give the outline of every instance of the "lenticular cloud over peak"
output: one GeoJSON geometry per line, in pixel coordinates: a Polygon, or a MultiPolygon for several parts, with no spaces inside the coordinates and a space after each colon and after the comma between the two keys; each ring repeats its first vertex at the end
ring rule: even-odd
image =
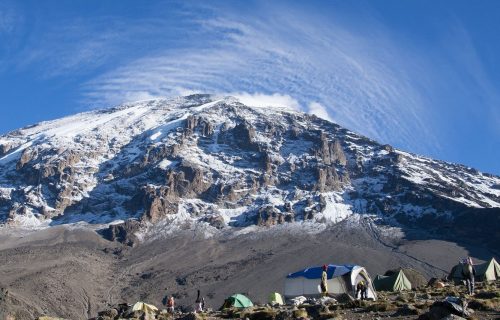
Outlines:
{"type": "Polygon", "coordinates": [[[217,39],[216,45],[206,48],[187,47],[155,53],[108,72],[86,84],[86,98],[89,103],[103,106],[121,103],[125,97],[162,96],[185,93],[186,91],[212,93],[225,92],[242,92],[240,97],[247,102],[259,104],[259,95],[271,97],[274,103],[305,111],[311,110],[324,118],[333,120],[349,128],[381,141],[389,141],[416,151],[436,150],[437,144],[425,123],[426,115],[420,95],[413,89],[406,73],[410,71],[389,48],[393,46],[389,39],[381,38],[382,45],[371,40],[368,36],[348,31],[344,27],[328,21],[320,21],[310,24],[299,24],[284,12],[271,23],[264,19],[247,19],[226,13],[222,16],[196,20],[202,31],[217,39]],[[427,141],[423,147],[421,141],[427,141]],[[390,60],[391,64],[383,63],[390,60]]]}

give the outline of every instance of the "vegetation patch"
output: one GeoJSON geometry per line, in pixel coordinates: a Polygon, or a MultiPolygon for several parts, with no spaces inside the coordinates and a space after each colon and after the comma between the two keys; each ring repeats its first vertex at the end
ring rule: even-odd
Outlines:
{"type": "Polygon", "coordinates": [[[474,310],[489,311],[500,311],[500,298],[495,298],[493,299],[473,299],[469,301],[468,307],[474,309],[474,310]]]}
{"type": "Polygon", "coordinates": [[[397,307],[389,302],[385,301],[380,301],[375,303],[374,303],[366,307],[365,310],[369,312],[371,311],[376,312],[381,312],[394,311],[398,308],[397,307]]]}

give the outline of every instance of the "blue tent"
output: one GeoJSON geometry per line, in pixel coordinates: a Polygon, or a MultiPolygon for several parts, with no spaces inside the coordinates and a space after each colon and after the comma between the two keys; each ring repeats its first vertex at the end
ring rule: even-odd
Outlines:
{"type": "MultiPolygon", "coordinates": [[[[294,278],[303,277],[309,279],[321,279],[322,271],[322,266],[317,267],[310,267],[300,271],[288,274],[287,278],[294,278]]],[[[327,270],[327,278],[330,279],[336,277],[342,276],[351,272],[357,265],[337,265],[329,264],[327,270]]]]}
{"type": "MultiPolygon", "coordinates": [[[[327,280],[328,294],[333,295],[346,293],[354,297],[356,292],[355,287],[358,282],[363,281],[367,284],[368,288],[367,292],[369,298],[376,299],[376,293],[373,287],[371,279],[365,268],[357,265],[337,265],[329,264],[327,270],[327,280]]],[[[303,296],[316,297],[320,296],[320,284],[322,273],[322,266],[314,266],[292,273],[288,274],[285,280],[285,286],[284,295],[289,298],[299,296],[303,296]]]]}

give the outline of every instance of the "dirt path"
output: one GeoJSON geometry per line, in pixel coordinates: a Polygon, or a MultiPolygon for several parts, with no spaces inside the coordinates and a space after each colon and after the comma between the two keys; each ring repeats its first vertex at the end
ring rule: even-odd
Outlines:
{"type": "Polygon", "coordinates": [[[422,268],[427,269],[432,273],[439,271],[447,274],[450,270],[445,270],[435,265],[429,263],[405,252],[400,251],[398,246],[393,245],[389,244],[383,240],[380,234],[380,227],[376,225],[372,219],[367,219],[365,223],[366,228],[372,235],[375,240],[382,245],[386,247],[396,254],[401,255],[412,260],[416,263],[421,265],[422,268]]]}

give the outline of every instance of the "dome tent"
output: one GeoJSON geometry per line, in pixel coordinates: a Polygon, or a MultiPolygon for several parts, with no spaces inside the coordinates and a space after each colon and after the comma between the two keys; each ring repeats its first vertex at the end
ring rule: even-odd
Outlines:
{"type": "MultiPolygon", "coordinates": [[[[482,264],[474,265],[476,271],[476,275],[475,277],[477,281],[492,281],[500,279],[500,266],[496,260],[493,257],[491,260],[482,264]]],[[[456,283],[463,280],[462,272],[464,265],[463,263],[459,263],[452,268],[448,277],[448,278],[456,283]]]]}
{"type": "Polygon", "coordinates": [[[476,277],[477,277],[479,281],[489,281],[500,280],[500,266],[498,262],[493,258],[491,260],[482,264],[477,265],[476,268],[476,277]]]}
{"type": "Polygon", "coordinates": [[[252,302],[249,298],[242,294],[235,294],[225,299],[225,301],[221,309],[230,308],[232,307],[237,308],[246,308],[254,306],[252,302]]]}
{"type": "MultiPolygon", "coordinates": [[[[372,284],[372,280],[364,267],[353,265],[333,265],[331,264],[327,266],[327,281],[328,293],[331,295],[347,294],[354,297],[356,290],[356,286],[361,280],[366,283],[368,288],[367,292],[368,298],[376,299],[376,292],[372,284]]],[[[285,280],[285,286],[284,297],[289,298],[298,296],[315,297],[320,297],[320,286],[322,271],[322,267],[310,267],[305,269],[288,275],[285,280]]]]}
{"type": "Polygon", "coordinates": [[[402,270],[407,279],[411,282],[412,289],[417,288],[421,288],[427,286],[428,282],[429,282],[426,276],[425,276],[420,272],[415,269],[406,267],[407,268],[400,268],[387,270],[384,274],[384,276],[390,276],[402,270]]]}
{"type": "Polygon", "coordinates": [[[153,313],[158,311],[158,308],[153,305],[149,304],[139,301],[132,306],[132,311],[143,311],[147,313],[153,313]]]}
{"type": "Polygon", "coordinates": [[[373,283],[377,291],[399,291],[410,290],[412,289],[412,285],[402,270],[400,270],[396,273],[391,274],[393,275],[385,276],[377,275],[374,280],[373,283]]]}
{"type": "Polygon", "coordinates": [[[269,303],[272,305],[283,305],[284,303],[283,299],[280,293],[274,292],[270,294],[269,299],[269,303]]]}

